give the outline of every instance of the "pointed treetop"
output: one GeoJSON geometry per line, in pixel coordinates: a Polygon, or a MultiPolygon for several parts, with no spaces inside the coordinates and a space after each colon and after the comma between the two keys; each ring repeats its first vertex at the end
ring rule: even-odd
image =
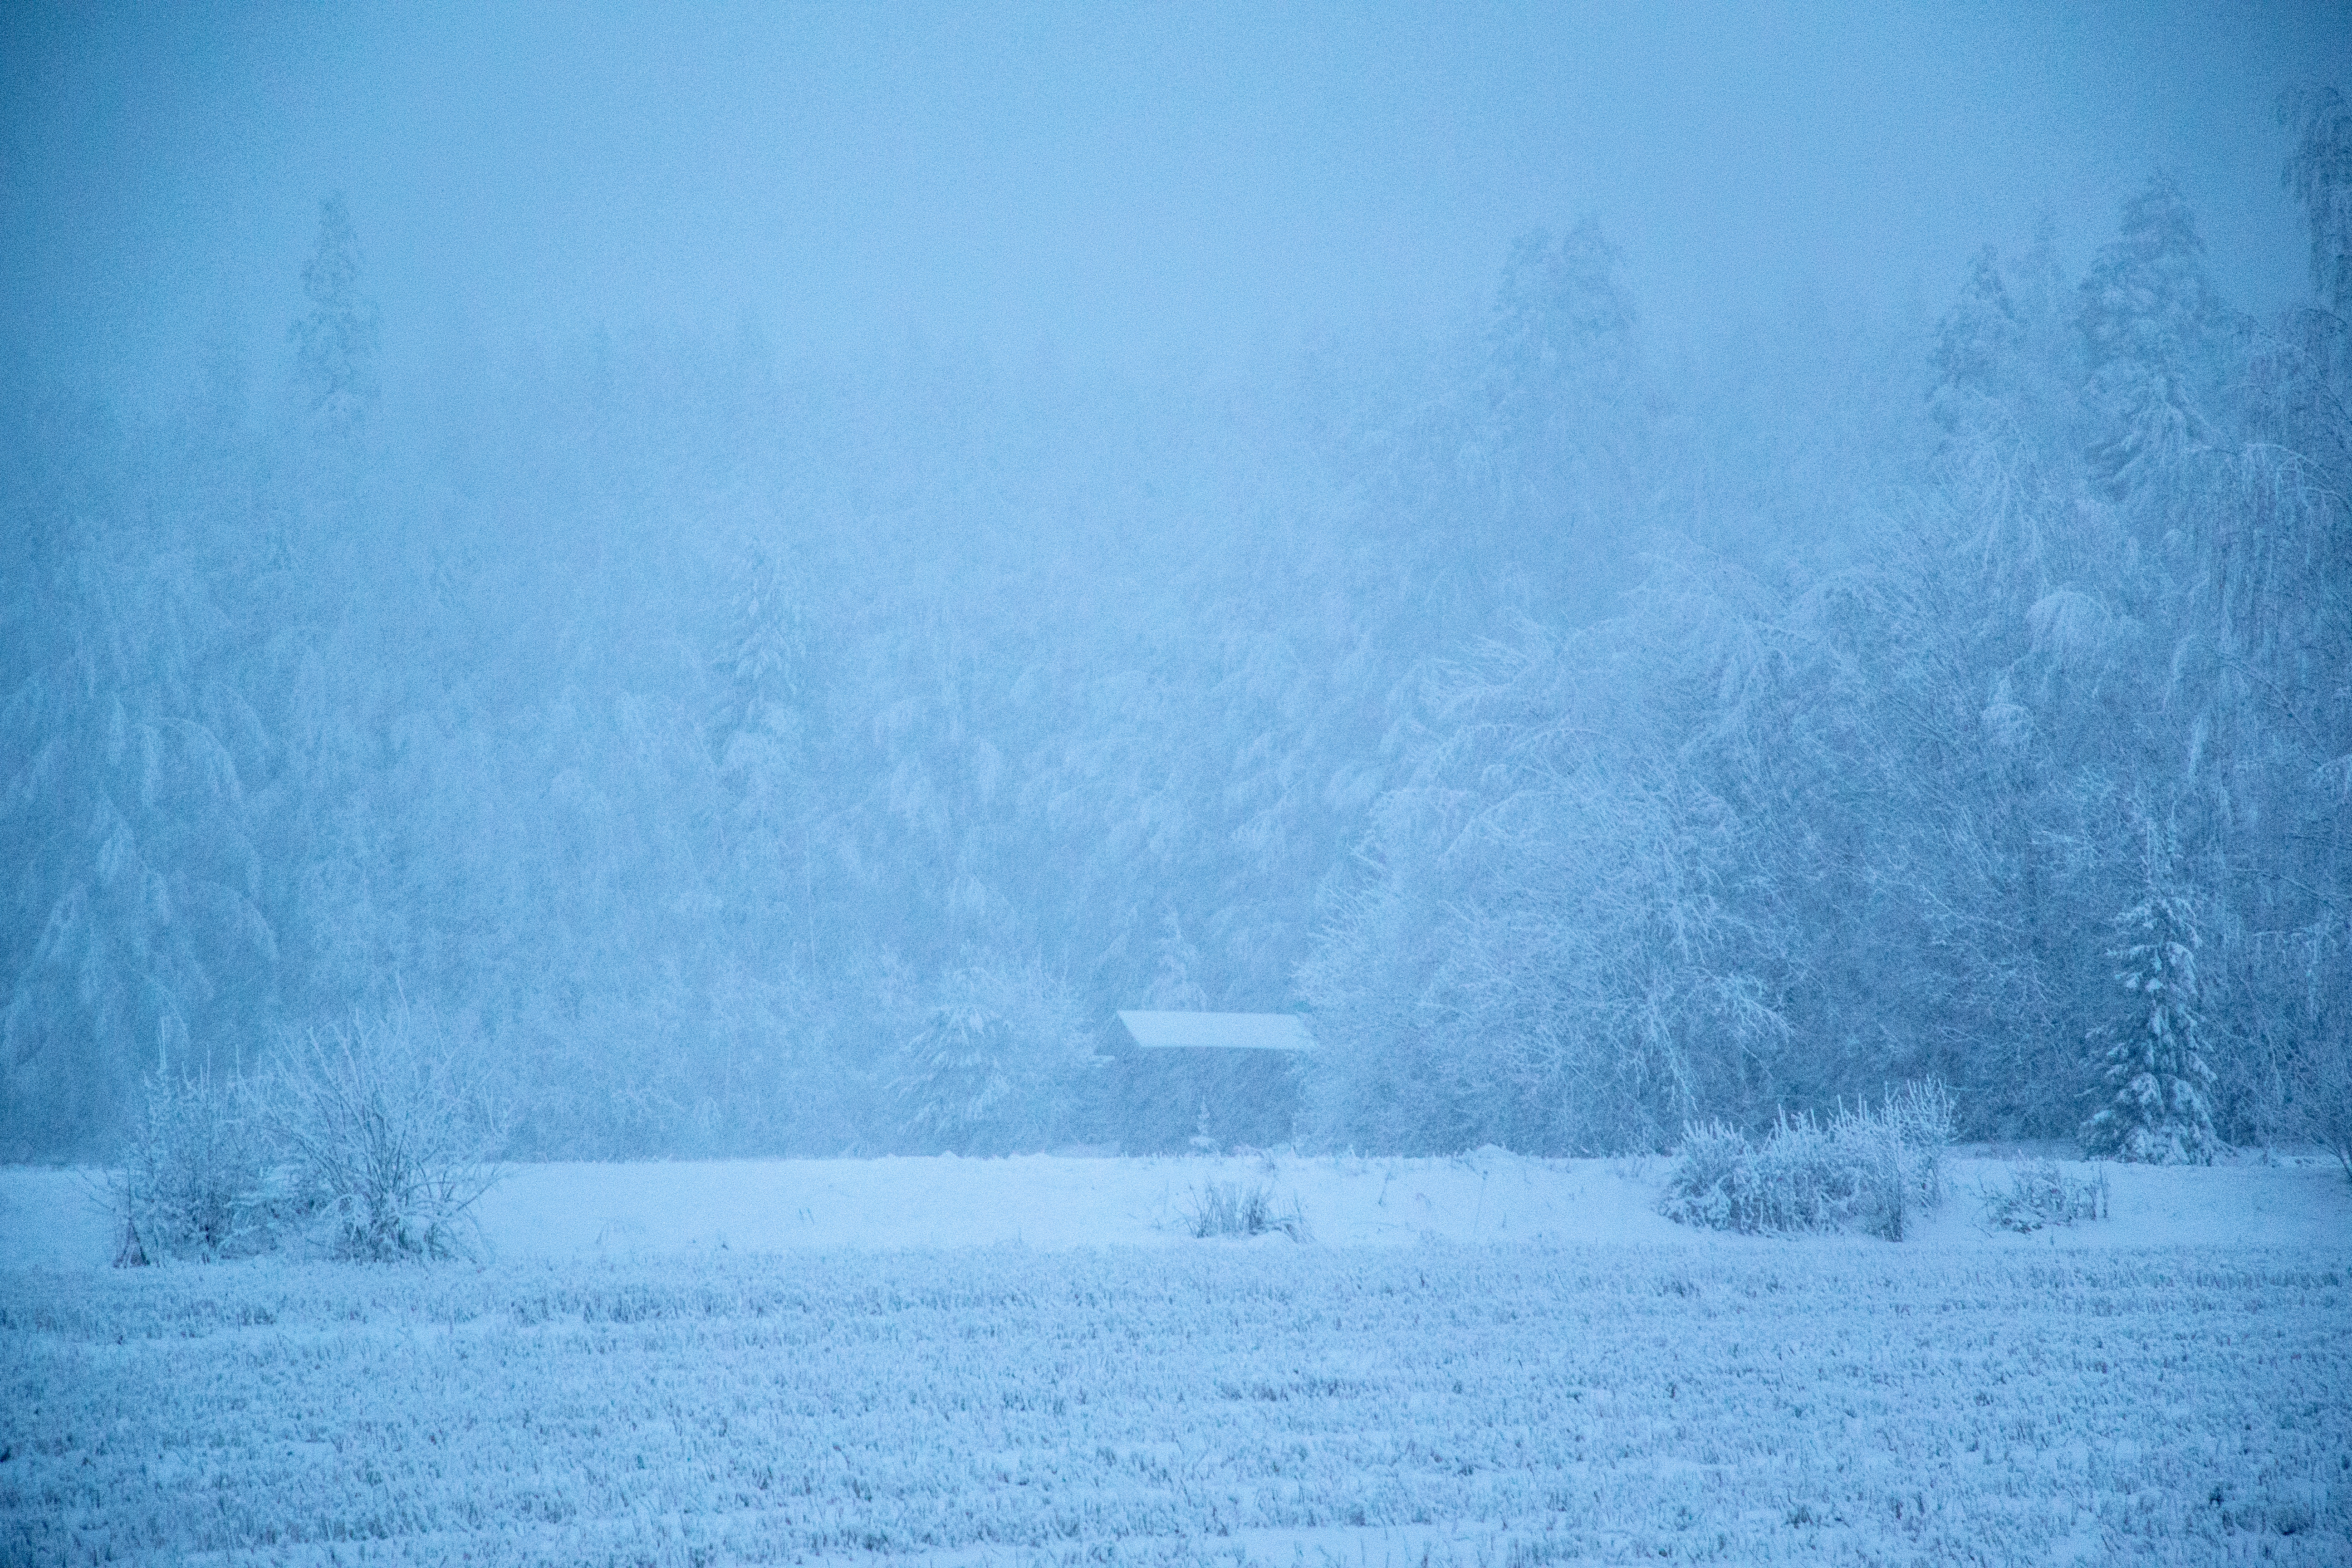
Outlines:
{"type": "Polygon", "coordinates": [[[2159,173],[2124,204],[2117,237],[2101,247],[2083,284],[2083,329],[2094,369],[2116,360],[2134,361],[2178,375],[2222,322],[2223,310],[2203,263],[2203,245],[2189,205],[2173,179],[2159,173]]]}
{"type": "Polygon", "coordinates": [[[1495,362],[1524,376],[1542,366],[1555,374],[1566,366],[1623,358],[1634,326],[1634,310],[1618,278],[1622,254],[1589,219],[1559,241],[1539,229],[1514,241],[1498,293],[1489,338],[1495,362]]]}
{"type": "Polygon", "coordinates": [[[1999,392],[2020,339],[2020,324],[2004,281],[1997,252],[1990,245],[1978,252],[1959,299],[1939,324],[1935,358],[1941,385],[1990,395],[1999,392]]]}
{"type": "Polygon", "coordinates": [[[310,412],[331,426],[346,427],[358,421],[377,399],[378,323],[375,306],[359,291],[361,263],[356,237],[341,193],[322,201],[317,241],[302,273],[303,291],[311,310],[293,325],[289,334],[297,348],[298,373],[310,412]]]}

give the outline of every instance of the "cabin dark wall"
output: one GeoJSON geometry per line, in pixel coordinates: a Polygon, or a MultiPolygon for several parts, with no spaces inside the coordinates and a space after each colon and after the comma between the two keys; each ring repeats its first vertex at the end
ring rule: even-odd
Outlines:
{"type": "Polygon", "coordinates": [[[1131,1047],[1113,1055],[1108,1070],[1108,1125],[1118,1129],[1123,1152],[1181,1152],[1203,1136],[1221,1150],[1242,1146],[1266,1148],[1290,1142],[1299,1104],[1299,1079],[1295,1056],[1280,1051],[1199,1048],[1138,1049],[1131,1047]]]}

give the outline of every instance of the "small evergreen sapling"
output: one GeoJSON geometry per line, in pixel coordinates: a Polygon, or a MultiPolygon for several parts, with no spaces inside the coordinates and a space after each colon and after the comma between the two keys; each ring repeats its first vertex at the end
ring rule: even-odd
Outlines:
{"type": "Polygon", "coordinates": [[[2119,943],[2110,953],[2121,965],[2116,976],[2128,998],[2121,1018],[2093,1037],[2107,1040],[2105,1076],[2115,1094],[2084,1128],[2088,1152],[2150,1163],[2210,1163],[2220,1145],[2211,1123],[2210,1092],[2214,1076],[2202,1056],[2196,953],[2200,940],[2190,902],[2179,894],[2151,888],[2147,898],[2117,918],[2119,943]]]}

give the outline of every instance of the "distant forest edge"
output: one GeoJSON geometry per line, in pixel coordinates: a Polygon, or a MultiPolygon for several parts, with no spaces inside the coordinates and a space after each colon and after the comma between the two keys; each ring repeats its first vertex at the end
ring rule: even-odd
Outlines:
{"type": "Polygon", "coordinates": [[[0,1159],[106,1158],[156,1075],[236,1075],[287,1039],[394,1015],[430,1034],[506,1111],[510,1153],[580,1157],[1157,1145],[1097,1056],[1116,1007],[1311,1011],[1296,1137],[1304,1147],[1583,1152],[1664,1146],[1695,1119],[1753,1128],[1927,1077],[1949,1086],[1966,1135],[2076,1138],[2148,1062],[2182,1117],[2236,1142],[2308,1133],[2352,1076],[2352,111],[2331,91],[2288,104],[2286,182],[2310,221],[2314,299],[2273,321],[2234,311],[2210,282],[2191,213],[2158,178],[2076,278],[2051,247],[1983,257],[1938,321],[1864,324],[1808,312],[1702,363],[1646,342],[1612,247],[1590,227],[1516,246],[1479,331],[1400,350],[1333,343],[1272,374],[1151,383],[912,350],[864,363],[787,364],[752,331],[499,346],[420,399],[385,397],[358,237],[329,201],[282,367],[221,366],[175,400],[5,399],[0,704],[0,1159]]]}

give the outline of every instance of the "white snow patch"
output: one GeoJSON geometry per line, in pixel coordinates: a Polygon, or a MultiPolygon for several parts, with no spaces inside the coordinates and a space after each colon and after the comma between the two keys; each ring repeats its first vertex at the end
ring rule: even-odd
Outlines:
{"type": "MultiPolygon", "coordinates": [[[[1448,1159],[1252,1157],[1136,1159],[1043,1156],[516,1164],[478,1205],[478,1218],[492,1256],[509,1259],[620,1258],[694,1253],[920,1249],[1012,1245],[1044,1249],[1129,1245],[1202,1247],[1186,1226],[1187,1199],[1209,1183],[1265,1186],[1284,1210],[1296,1200],[1316,1246],[1354,1247],[1444,1242],[1788,1247],[1790,1240],[1717,1236],[1672,1224],[1657,1212],[1662,1160],[1540,1160],[1489,1150],[1448,1159]]],[[[2112,1217],[2025,1236],[1987,1229],[1979,1220],[1978,1188],[2006,1182],[2010,1166],[1991,1158],[1949,1161],[1950,1196],[1939,1210],[1916,1218],[1905,1249],[2068,1249],[2179,1246],[2313,1247],[2352,1241],[2352,1187],[2331,1162],[2244,1160],[2202,1168],[2069,1163],[2074,1173],[2106,1173],[2112,1217]]],[[[110,1264],[115,1242],[90,1172],[0,1168],[0,1267],[87,1268],[110,1264]]],[[[1889,1246],[1858,1237],[1827,1237],[1808,1245],[1889,1246]]],[[[1291,1246],[1286,1237],[1213,1245],[1291,1246]]]]}

